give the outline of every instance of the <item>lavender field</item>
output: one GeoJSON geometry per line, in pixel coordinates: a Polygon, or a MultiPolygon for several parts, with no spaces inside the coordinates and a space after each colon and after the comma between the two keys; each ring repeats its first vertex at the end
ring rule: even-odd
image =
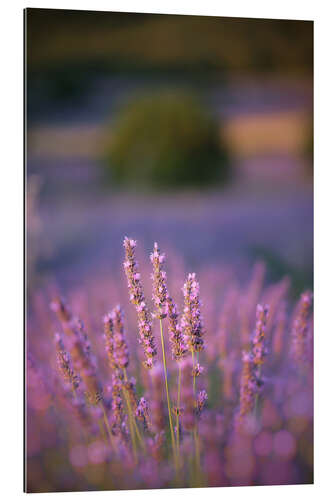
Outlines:
{"type": "Polygon", "coordinates": [[[25,489],[29,492],[45,492],[311,484],[313,480],[313,38],[312,22],[252,19],[27,9],[26,13],[26,253],[25,408],[25,489]]]}
{"type": "Polygon", "coordinates": [[[143,254],[139,264],[136,259],[137,244],[135,240],[124,238],[123,279],[113,279],[109,276],[91,281],[90,286],[69,293],[65,300],[54,285],[32,297],[28,330],[27,392],[28,402],[28,463],[29,491],[51,491],[280,484],[312,483],[312,436],[313,416],[312,345],[313,337],[312,294],[305,291],[296,302],[289,299],[290,280],[286,277],[275,283],[266,284],[264,263],[258,261],[242,287],[231,272],[217,266],[186,275],[181,260],[174,255],[165,256],[156,244],[150,257],[143,254]]]}

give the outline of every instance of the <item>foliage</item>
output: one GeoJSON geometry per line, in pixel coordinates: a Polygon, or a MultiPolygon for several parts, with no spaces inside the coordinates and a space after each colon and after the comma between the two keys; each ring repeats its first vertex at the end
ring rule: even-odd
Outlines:
{"type": "Polygon", "coordinates": [[[197,97],[189,92],[179,91],[161,91],[139,97],[128,103],[119,113],[110,134],[110,141],[107,147],[107,160],[114,179],[119,182],[126,183],[149,185],[156,187],[173,186],[202,186],[218,180],[225,180],[228,173],[227,151],[221,145],[218,123],[206,111],[197,97]]]}

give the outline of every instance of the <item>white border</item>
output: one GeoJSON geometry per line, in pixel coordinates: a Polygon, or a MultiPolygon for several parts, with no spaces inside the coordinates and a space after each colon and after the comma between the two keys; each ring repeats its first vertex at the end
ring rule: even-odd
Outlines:
{"type": "MultiPolygon", "coordinates": [[[[23,239],[22,234],[23,192],[22,169],[22,108],[23,104],[22,85],[23,7],[32,7],[139,12],[150,12],[262,18],[297,19],[315,20],[315,343],[316,382],[315,387],[315,486],[252,487],[197,490],[176,490],[109,492],[98,493],[100,498],[152,498],[158,494],[161,499],[169,497],[184,499],[208,495],[212,498],[238,498],[257,499],[269,497],[273,500],[284,495],[296,495],[306,499],[331,497],[332,488],[332,408],[332,361],[333,349],[332,306],[332,255],[332,159],[332,100],[330,96],[333,88],[332,69],[332,29],[329,2],[299,0],[281,0],[274,2],[251,0],[224,2],[217,1],[151,0],[94,1],[72,0],[35,1],[27,2],[7,0],[1,7],[1,70],[0,87],[2,132],[1,137],[1,230],[1,279],[0,294],[1,314],[1,406],[1,493],[5,499],[22,497],[22,414],[23,410],[22,367],[23,352],[22,335],[22,277],[23,273],[22,256],[23,239]]],[[[65,498],[91,498],[94,493],[64,493],[65,498]]],[[[51,494],[39,494],[43,499],[51,494]]]]}

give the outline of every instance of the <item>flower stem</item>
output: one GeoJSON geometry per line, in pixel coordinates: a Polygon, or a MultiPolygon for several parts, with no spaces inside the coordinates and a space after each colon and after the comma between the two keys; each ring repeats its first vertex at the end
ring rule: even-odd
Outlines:
{"type": "Polygon", "coordinates": [[[178,383],[177,402],[177,406],[176,423],[177,437],[176,435],[177,441],[177,445],[178,461],[179,459],[180,448],[179,429],[179,417],[180,403],[180,399],[181,379],[181,365],[179,362],[178,369],[178,383]]]}
{"type": "MultiPolygon", "coordinates": [[[[131,408],[130,402],[129,395],[128,391],[125,389],[126,397],[128,410],[131,411],[131,417],[129,414],[129,418],[132,418],[132,421],[136,435],[140,444],[144,451],[146,450],[145,445],[144,440],[143,440],[136,422],[135,417],[131,408]]],[[[125,381],[128,381],[128,378],[126,368],[123,369],[124,377],[125,381]]]]}
{"type": "MultiPolygon", "coordinates": [[[[193,437],[195,449],[195,481],[198,486],[200,486],[201,482],[201,477],[202,477],[201,473],[200,456],[200,442],[198,434],[197,424],[196,422],[194,428],[193,433],[193,437]]],[[[195,364],[195,357],[193,349],[192,351],[193,374],[193,389],[194,401],[196,405],[196,387],[195,364]]],[[[198,359],[199,353],[197,353],[197,361],[198,363],[198,359]]]]}
{"type": "Polygon", "coordinates": [[[175,440],[172,420],[170,404],[168,385],[167,368],[166,364],[166,360],[164,344],[163,329],[162,325],[162,321],[160,318],[160,323],[161,341],[162,349],[163,361],[164,369],[165,383],[167,400],[168,410],[170,429],[171,438],[172,446],[176,467],[177,469],[177,462],[175,450],[175,440]]]}
{"type": "Polygon", "coordinates": [[[194,352],[192,349],[192,355],[193,371],[193,390],[194,398],[196,398],[196,384],[195,367],[195,363],[194,352]]]}
{"type": "Polygon", "coordinates": [[[127,392],[123,387],[122,391],[126,402],[129,421],[130,432],[132,445],[134,458],[134,459],[137,464],[137,449],[135,435],[134,433],[133,420],[130,404],[127,393],[127,392]]]}
{"type": "MultiPolygon", "coordinates": [[[[258,391],[255,396],[254,411],[254,415],[255,419],[259,419],[259,396],[258,391]]],[[[261,366],[259,366],[258,371],[258,379],[260,379],[261,373],[261,366]]]]}
{"type": "Polygon", "coordinates": [[[100,405],[101,409],[102,409],[104,422],[107,430],[108,435],[112,449],[115,451],[115,445],[113,439],[112,433],[110,428],[107,416],[103,402],[100,402],[100,405]]]}

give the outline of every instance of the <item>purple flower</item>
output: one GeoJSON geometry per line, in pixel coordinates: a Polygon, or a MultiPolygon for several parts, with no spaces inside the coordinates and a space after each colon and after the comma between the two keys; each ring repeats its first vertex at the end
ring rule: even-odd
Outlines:
{"type": "Polygon", "coordinates": [[[165,309],[167,298],[166,273],[163,269],[163,264],[165,260],[165,255],[160,253],[160,250],[157,243],[155,241],[153,253],[150,255],[150,259],[153,265],[153,272],[152,276],[153,284],[153,291],[152,298],[157,310],[154,316],[159,319],[162,319],[166,317],[165,309]]]}
{"type": "Polygon", "coordinates": [[[139,335],[139,342],[143,347],[146,357],[144,364],[147,368],[151,368],[153,365],[153,359],[157,352],[155,344],[155,340],[152,331],[152,325],[149,313],[146,304],[137,264],[135,257],[135,252],[136,242],[132,239],[125,237],[124,241],[125,253],[126,259],[125,257],[124,268],[127,279],[130,297],[130,301],[135,305],[138,317],[139,335]]]}
{"type": "Polygon", "coordinates": [[[123,312],[120,306],[118,305],[108,314],[104,318],[104,327],[106,347],[110,365],[113,368],[123,369],[127,367],[129,363],[129,352],[127,344],[125,340],[124,331],[123,312]]]}
{"type": "Polygon", "coordinates": [[[178,320],[178,313],[177,306],[169,295],[167,298],[167,309],[169,325],[169,333],[171,345],[172,357],[177,361],[181,359],[186,355],[187,349],[183,332],[178,320]]]}
{"type": "Polygon", "coordinates": [[[252,353],[243,351],[242,356],[242,368],[240,394],[240,406],[238,416],[238,420],[241,421],[245,417],[249,415],[253,412],[255,404],[255,399],[257,392],[258,387],[254,373],[254,365],[252,353]]]}
{"type": "Polygon", "coordinates": [[[147,429],[151,426],[150,422],[149,411],[149,406],[147,400],[143,397],[141,397],[137,406],[135,414],[136,417],[143,422],[144,428],[147,429]]]}
{"type": "Polygon", "coordinates": [[[309,354],[309,340],[308,336],[310,311],[312,303],[312,296],[311,292],[304,292],[301,296],[296,309],[296,314],[293,322],[292,331],[292,354],[294,359],[298,364],[302,364],[307,361],[309,354]]]}
{"type": "Polygon", "coordinates": [[[71,360],[69,355],[66,351],[61,337],[59,333],[56,333],[55,336],[57,355],[57,362],[60,374],[61,374],[63,379],[65,383],[69,385],[73,391],[79,386],[80,380],[73,370],[71,360]]]}
{"type": "Polygon", "coordinates": [[[55,299],[51,304],[52,311],[55,311],[62,325],[63,330],[66,335],[70,353],[74,368],[79,374],[85,386],[87,398],[90,404],[97,405],[102,399],[102,388],[96,372],[96,365],[95,358],[91,355],[90,343],[84,330],[83,322],[72,316],[71,312],[62,299],[55,299]]]}
{"type": "Polygon", "coordinates": [[[201,307],[201,302],[199,298],[199,284],[196,278],[196,273],[190,273],[187,280],[184,285],[183,289],[184,299],[184,313],[182,319],[182,325],[187,342],[188,348],[191,352],[199,352],[204,348],[202,334],[203,336],[203,322],[200,309],[201,307]]]}
{"type": "Polygon", "coordinates": [[[136,381],[134,377],[133,376],[130,380],[126,380],[124,383],[124,387],[126,390],[128,394],[130,405],[132,409],[134,415],[137,408],[137,401],[136,386],[135,388],[136,381]]]}
{"type": "Polygon", "coordinates": [[[148,405],[147,400],[143,397],[141,397],[137,406],[136,412],[136,416],[140,419],[146,418],[148,415],[148,405]]]}
{"type": "Polygon", "coordinates": [[[201,375],[204,371],[204,367],[197,363],[194,367],[192,371],[192,375],[193,377],[197,377],[201,375]]]}
{"type": "Polygon", "coordinates": [[[266,327],[269,309],[268,306],[263,306],[258,303],[256,310],[256,322],[255,329],[252,341],[252,347],[253,361],[254,365],[258,367],[263,364],[264,357],[266,354],[266,350],[264,345],[266,332],[266,327]]]}
{"type": "Polygon", "coordinates": [[[115,370],[112,374],[112,402],[111,406],[112,410],[112,433],[118,436],[123,437],[124,423],[124,412],[122,399],[121,395],[122,387],[122,377],[119,370],[115,370]]]}
{"type": "Polygon", "coordinates": [[[203,410],[205,405],[208,398],[207,392],[204,390],[200,390],[197,397],[196,407],[197,415],[200,416],[203,410]]]}

